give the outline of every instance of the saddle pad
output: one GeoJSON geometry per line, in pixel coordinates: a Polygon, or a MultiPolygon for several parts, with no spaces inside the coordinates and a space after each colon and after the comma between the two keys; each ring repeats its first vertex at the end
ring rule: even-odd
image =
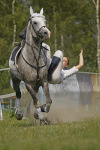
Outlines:
{"type": "Polygon", "coordinates": [[[10,57],[11,61],[14,61],[14,64],[17,64],[17,59],[18,55],[22,48],[20,45],[16,47],[15,47],[11,54],[11,59],[10,57]]]}

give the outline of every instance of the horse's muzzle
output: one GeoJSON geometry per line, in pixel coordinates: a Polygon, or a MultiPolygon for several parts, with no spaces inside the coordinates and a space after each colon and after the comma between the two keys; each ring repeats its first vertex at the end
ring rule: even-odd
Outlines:
{"type": "Polygon", "coordinates": [[[40,33],[42,35],[43,39],[50,39],[51,32],[45,27],[43,27],[40,33]]]}

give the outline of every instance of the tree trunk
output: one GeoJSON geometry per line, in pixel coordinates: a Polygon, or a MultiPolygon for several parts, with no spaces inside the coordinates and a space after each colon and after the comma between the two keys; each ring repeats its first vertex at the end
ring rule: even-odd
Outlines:
{"type": "Polygon", "coordinates": [[[100,27],[99,14],[99,6],[100,0],[92,0],[95,6],[96,10],[96,15],[97,29],[97,59],[99,74],[100,72],[100,27]]]}
{"type": "Polygon", "coordinates": [[[57,49],[57,40],[56,35],[57,31],[56,26],[56,22],[54,25],[54,32],[55,38],[54,42],[55,48],[55,52],[57,49]]]}
{"type": "Polygon", "coordinates": [[[4,6],[6,6],[6,4],[1,0],[0,1],[0,3],[4,6]]]}
{"type": "Polygon", "coordinates": [[[64,48],[63,50],[64,46],[64,38],[62,33],[61,36],[61,46],[63,54],[64,54],[64,48]]]}
{"type": "Polygon", "coordinates": [[[13,47],[15,43],[16,33],[16,25],[15,21],[14,10],[15,0],[13,0],[12,5],[12,9],[13,21],[13,47]]]}
{"type": "Polygon", "coordinates": [[[54,40],[55,52],[57,49],[57,40],[56,36],[57,32],[56,21],[56,15],[55,8],[53,6],[54,18],[54,40]]]}

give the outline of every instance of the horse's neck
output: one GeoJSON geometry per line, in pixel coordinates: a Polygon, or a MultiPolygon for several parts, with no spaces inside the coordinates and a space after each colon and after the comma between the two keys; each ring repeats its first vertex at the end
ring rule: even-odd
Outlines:
{"type": "Polygon", "coordinates": [[[32,58],[34,59],[34,57],[33,50],[35,54],[38,58],[39,52],[38,51],[40,50],[41,46],[41,40],[38,38],[36,38],[36,34],[34,32],[31,28],[31,27],[28,26],[26,34],[26,39],[25,46],[23,50],[23,53],[24,55],[27,59],[32,58]],[[31,57],[32,55],[33,57],[31,57]]]}
{"type": "Polygon", "coordinates": [[[32,26],[28,25],[26,35],[26,45],[27,47],[27,43],[32,46],[33,45],[37,47],[39,47],[41,42],[39,38],[37,38],[37,36],[33,29],[32,30],[32,26]]]}

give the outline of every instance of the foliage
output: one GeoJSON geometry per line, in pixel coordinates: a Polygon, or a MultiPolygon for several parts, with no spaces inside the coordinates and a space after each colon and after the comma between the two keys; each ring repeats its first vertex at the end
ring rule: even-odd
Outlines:
{"type": "MultiPolygon", "coordinates": [[[[35,12],[39,12],[42,7],[44,8],[44,15],[46,16],[47,24],[47,25],[51,32],[51,39],[45,42],[50,45],[51,49],[53,55],[56,49],[55,48],[55,44],[57,44],[57,49],[61,49],[63,52],[65,56],[69,57],[70,61],[70,67],[74,66],[72,65],[77,65],[78,63],[79,58],[78,58],[81,47],[84,51],[84,66],[81,71],[94,72],[98,72],[97,60],[96,56],[97,50],[96,40],[97,41],[96,37],[97,31],[96,27],[95,8],[93,3],[92,0],[66,0],[68,1],[62,0],[47,0],[49,1],[43,0],[15,0],[14,15],[12,13],[12,4],[13,0],[1,0],[0,3],[0,23],[1,21],[0,28],[0,60],[0,68],[3,68],[8,67],[8,62],[10,55],[11,52],[13,48],[12,44],[13,42],[13,22],[15,19],[16,29],[16,42],[20,42],[19,33],[27,26],[28,18],[30,17],[29,10],[29,6],[32,5],[34,9],[35,12]]],[[[8,80],[8,76],[4,76],[4,78],[0,78],[0,83],[4,80],[8,80]]]]}

